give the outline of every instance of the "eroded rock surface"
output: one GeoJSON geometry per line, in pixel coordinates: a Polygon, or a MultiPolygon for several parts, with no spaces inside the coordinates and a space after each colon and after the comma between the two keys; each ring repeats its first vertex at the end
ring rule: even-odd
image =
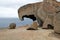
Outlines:
{"type": "Polygon", "coordinates": [[[48,28],[48,26],[47,25],[50,24],[50,25],[54,26],[54,29],[57,32],[59,30],[60,33],[60,14],[59,13],[60,13],[60,2],[58,2],[56,0],[43,0],[43,2],[39,2],[39,3],[32,3],[32,4],[28,4],[21,7],[21,8],[18,9],[18,14],[20,19],[22,20],[23,19],[22,17],[23,17],[24,15],[28,15],[29,16],[29,15],[34,15],[36,17],[36,19],[38,21],[38,23],[43,26],[42,28],[48,28]],[[59,29],[57,30],[57,29],[59,29]],[[42,24],[41,24],[42,23],[42,24]]]}
{"type": "Polygon", "coordinates": [[[33,24],[26,30],[37,30],[38,28],[38,23],[37,22],[33,22],[33,24]]]}

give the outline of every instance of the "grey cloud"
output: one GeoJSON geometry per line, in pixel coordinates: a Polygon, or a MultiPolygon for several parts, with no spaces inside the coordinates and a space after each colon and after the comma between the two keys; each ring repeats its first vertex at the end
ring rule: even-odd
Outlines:
{"type": "Polygon", "coordinates": [[[39,0],[18,0],[20,1],[12,0],[14,1],[10,0],[0,0],[0,6],[7,7],[11,7],[15,8],[23,5],[28,3],[32,2],[41,1],[39,0]]]}

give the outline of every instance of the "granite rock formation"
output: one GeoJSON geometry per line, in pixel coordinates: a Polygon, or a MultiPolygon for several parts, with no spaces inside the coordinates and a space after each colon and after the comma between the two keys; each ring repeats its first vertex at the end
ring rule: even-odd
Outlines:
{"type": "MultiPolygon", "coordinates": [[[[32,16],[32,20],[34,17],[37,18],[34,20],[37,20],[40,25],[40,26],[44,26],[41,28],[48,28],[48,24],[52,25],[53,27],[54,25],[54,30],[57,32],[60,32],[60,6],[60,2],[58,2],[55,0],[43,0],[43,2],[35,3],[25,5],[18,9],[18,14],[20,19],[23,20],[23,18],[31,15],[35,15],[34,16],[33,18],[32,16]],[[59,31],[58,31],[58,30],[59,30],[59,31]]],[[[29,18],[30,18],[30,17],[29,16],[29,18]]]]}
{"type": "Polygon", "coordinates": [[[36,8],[39,9],[37,8],[41,8],[40,7],[42,3],[43,2],[37,2],[39,3],[34,3],[25,5],[19,8],[18,11],[18,15],[20,19],[20,20],[24,20],[24,16],[25,17],[33,19],[34,22],[36,20],[37,19],[39,23],[40,24],[42,24],[39,26],[42,26],[43,21],[38,17],[36,18],[36,15],[34,14],[36,14],[38,10],[36,10],[36,8]]]}

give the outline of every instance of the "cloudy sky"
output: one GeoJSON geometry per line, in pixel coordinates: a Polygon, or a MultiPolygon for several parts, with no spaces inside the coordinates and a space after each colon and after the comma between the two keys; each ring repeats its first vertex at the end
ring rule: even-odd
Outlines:
{"type": "Polygon", "coordinates": [[[43,0],[0,0],[0,17],[18,17],[17,9],[23,5],[30,3],[32,3],[41,1],[43,0]]]}

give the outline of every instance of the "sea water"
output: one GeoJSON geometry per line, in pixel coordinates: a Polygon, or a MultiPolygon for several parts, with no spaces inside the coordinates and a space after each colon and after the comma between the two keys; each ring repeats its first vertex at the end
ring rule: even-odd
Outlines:
{"type": "Polygon", "coordinates": [[[10,23],[16,23],[17,27],[19,26],[23,26],[27,24],[32,24],[33,21],[31,19],[25,18],[24,21],[22,21],[18,18],[0,18],[0,28],[4,28],[9,26],[10,23]]]}

